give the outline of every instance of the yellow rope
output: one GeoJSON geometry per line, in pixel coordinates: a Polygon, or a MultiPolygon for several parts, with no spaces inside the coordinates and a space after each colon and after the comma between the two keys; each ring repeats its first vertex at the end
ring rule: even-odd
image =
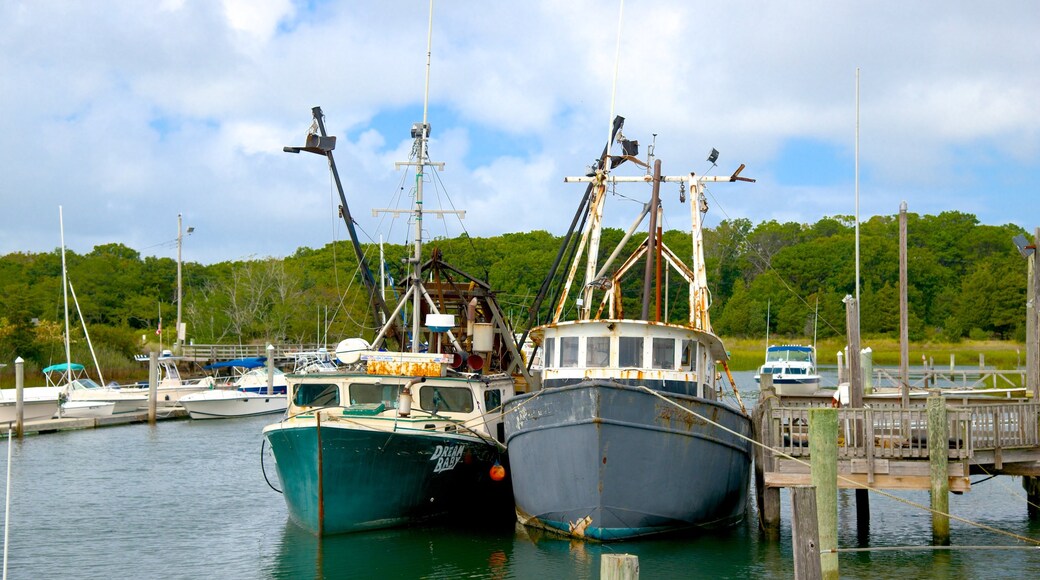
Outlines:
{"type": "MultiPolygon", "coordinates": [[[[982,523],[976,522],[920,504],[905,499],[838,474],[837,479],[908,505],[936,514],[945,516],[960,522],[1029,543],[1040,545],[1040,540],[1030,538],[995,528],[982,523]]],[[[730,429],[694,411],[676,403],[647,387],[643,386],[638,388],[660,398],[664,401],[693,415],[699,419],[715,426],[739,438],[747,441],[777,455],[811,468],[811,464],[807,461],[795,457],[770,447],[744,435],[730,429]]]]}
{"type": "MultiPolygon", "coordinates": [[[[1002,481],[1000,481],[1001,486],[1003,487],[1013,495],[1015,495],[1022,499],[1024,499],[1027,504],[1035,508],[1040,509],[1040,505],[1030,502],[1027,495],[1021,494],[1016,490],[1008,486],[1002,481]]],[[[988,472],[981,464],[977,464],[977,468],[978,466],[986,475],[991,477],[995,477],[995,475],[988,472]]]]}

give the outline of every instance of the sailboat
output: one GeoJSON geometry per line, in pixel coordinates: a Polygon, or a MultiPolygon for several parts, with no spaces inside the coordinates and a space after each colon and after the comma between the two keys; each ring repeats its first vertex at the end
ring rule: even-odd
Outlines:
{"type": "Polygon", "coordinates": [[[751,459],[751,422],[745,411],[723,400],[716,379],[728,356],[720,339],[713,333],[708,310],[710,299],[705,273],[701,225],[706,182],[753,181],[739,176],[742,166],[731,176],[661,175],[661,160],[638,160],[638,144],[620,135],[624,119],[616,117],[604,153],[586,175],[564,180],[589,184],[577,215],[584,225],[550,321],[531,332],[543,351],[542,389],[506,401],[506,429],[517,518],[522,524],[577,538],[610,541],[697,527],[726,526],[740,521],[745,511],[751,459]],[[620,183],[642,183],[650,198],[606,262],[599,264],[603,211],[610,189],[620,183]],[[691,196],[692,264],[686,264],[662,241],[659,189],[663,183],[679,183],[681,200],[688,186],[691,196]],[[661,268],[671,268],[687,282],[688,316],[676,322],[661,317],[661,268]],[[645,257],[641,316],[631,318],[625,314],[626,275],[645,257]],[[615,271],[609,271],[645,217],[650,216],[649,235],[615,271]],[[641,166],[642,174],[616,177],[609,170],[623,164],[641,166]],[[579,263],[585,261],[584,280],[578,278],[579,263]],[[613,144],[622,146],[618,155],[609,154],[613,144]],[[573,319],[563,316],[573,310],[573,319]]]}
{"type": "MultiPolygon", "coordinates": [[[[408,277],[400,283],[401,298],[392,309],[384,301],[359,243],[333,157],[335,138],[326,134],[321,107],[315,107],[306,146],[286,148],[288,152],[306,151],[326,156],[339,192],[342,211],[376,321],[385,321],[373,341],[353,337],[337,345],[337,358],[343,365],[339,371],[287,375],[289,405],[287,418],[265,428],[263,434],[274,455],[290,517],[301,526],[320,535],[405,525],[437,516],[451,515],[456,521],[500,515],[509,519],[512,507],[505,456],[502,402],[515,393],[513,372],[526,372],[512,332],[488,284],[445,262],[436,247],[425,262],[422,254],[423,216],[453,212],[425,209],[422,189],[428,169],[444,167],[429,160],[427,147],[431,129],[424,106],[423,121],[412,126],[412,159],[399,165],[415,168],[414,204],[401,212],[412,217],[414,228],[408,277]],[[409,311],[410,330],[401,323],[402,314],[409,311]]],[[[428,87],[430,62],[428,49],[426,66],[428,87]]]]}
{"type": "Polygon", "coordinates": [[[89,418],[136,411],[147,404],[147,397],[142,395],[122,393],[117,389],[102,386],[86,375],[83,365],[72,362],[71,353],[69,304],[68,298],[71,291],[90,351],[101,381],[100,370],[86,327],[72,284],[68,279],[65,254],[63,210],[59,205],[59,219],[61,235],[62,275],[65,332],[64,337],[65,362],[51,365],[43,369],[47,386],[24,389],[26,399],[57,399],[61,401],[56,417],[89,418]]]}

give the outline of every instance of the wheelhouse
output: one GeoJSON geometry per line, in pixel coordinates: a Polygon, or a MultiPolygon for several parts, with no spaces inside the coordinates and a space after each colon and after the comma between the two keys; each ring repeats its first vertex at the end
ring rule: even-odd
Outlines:
{"type": "Polygon", "coordinates": [[[589,379],[606,378],[629,384],[642,385],[665,391],[716,399],[716,392],[713,387],[716,360],[725,360],[726,355],[719,340],[710,334],[694,330],[684,326],[635,320],[593,320],[589,321],[570,321],[541,327],[535,331],[542,337],[543,361],[543,385],[547,387],[562,386],[589,379]]]}

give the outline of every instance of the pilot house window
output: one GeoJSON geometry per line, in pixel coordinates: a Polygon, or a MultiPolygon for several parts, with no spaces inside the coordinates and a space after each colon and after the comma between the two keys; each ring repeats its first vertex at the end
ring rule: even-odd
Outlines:
{"type": "Polygon", "coordinates": [[[586,367],[605,367],[609,365],[610,351],[610,337],[588,337],[586,344],[586,367]]]}
{"type": "Polygon", "coordinates": [[[641,368],[643,365],[643,341],[642,337],[623,337],[619,337],[619,366],[625,368],[641,368]]]}
{"type": "Polygon", "coordinates": [[[560,367],[578,367],[578,337],[560,337],[560,367]]]}
{"type": "Polygon", "coordinates": [[[473,398],[471,392],[468,388],[423,385],[420,389],[419,398],[419,407],[423,410],[437,412],[448,412],[471,413],[474,408],[473,398]]]}
{"type": "Polygon", "coordinates": [[[656,369],[675,369],[675,340],[670,338],[653,338],[652,367],[656,369]]]}

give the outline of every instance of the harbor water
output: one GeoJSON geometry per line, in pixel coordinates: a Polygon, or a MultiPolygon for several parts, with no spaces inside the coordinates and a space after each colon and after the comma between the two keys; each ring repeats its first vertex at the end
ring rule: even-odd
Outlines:
{"type": "MultiPolygon", "coordinates": [[[[8,568],[10,578],[138,578],[597,578],[601,553],[621,552],[639,555],[642,578],[774,578],[792,576],[789,495],[782,492],[783,525],[779,542],[768,541],[759,534],[753,499],[744,522],[731,529],[612,544],[585,543],[549,537],[502,522],[466,522],[333,536],[320,539],[289,522],[283,498],[267,484],[261,466],[261,428],[276,419],[259,417],[224,421],[171,421],[33,436],[12,443],[8,568]]],[[[1040,550],[994,550],[934,551],[891,550],[840,554],[842,578],[1040,578],[1040,550]]],[[[839,546],[844,548],[925,546],[931,543],[931,514],[885,497],[871,495],[871,524],[865,538],[857,535],[854,492],[839,491],[839,546]]],[[[1018,478],[973,476],[972,492],[950,496],[951,512],[958,516],[1040,541],[1040,522],[1027,519],[1025,495],[1018,478]]],[[[952,546],[1025,546],[1021,541],[951,520],[952,546]]],[[[897,496],[928,505],[927,492],[897,492],[897,496]]],[[[753,403],[752,373],[740,373],[738,380],[753,403]]],[[[279,487],[269,450],[265,453],[266,472],[274,487],[279,487]]],[[[6,473],[7,449],[0,456],[6,473]]]]}

